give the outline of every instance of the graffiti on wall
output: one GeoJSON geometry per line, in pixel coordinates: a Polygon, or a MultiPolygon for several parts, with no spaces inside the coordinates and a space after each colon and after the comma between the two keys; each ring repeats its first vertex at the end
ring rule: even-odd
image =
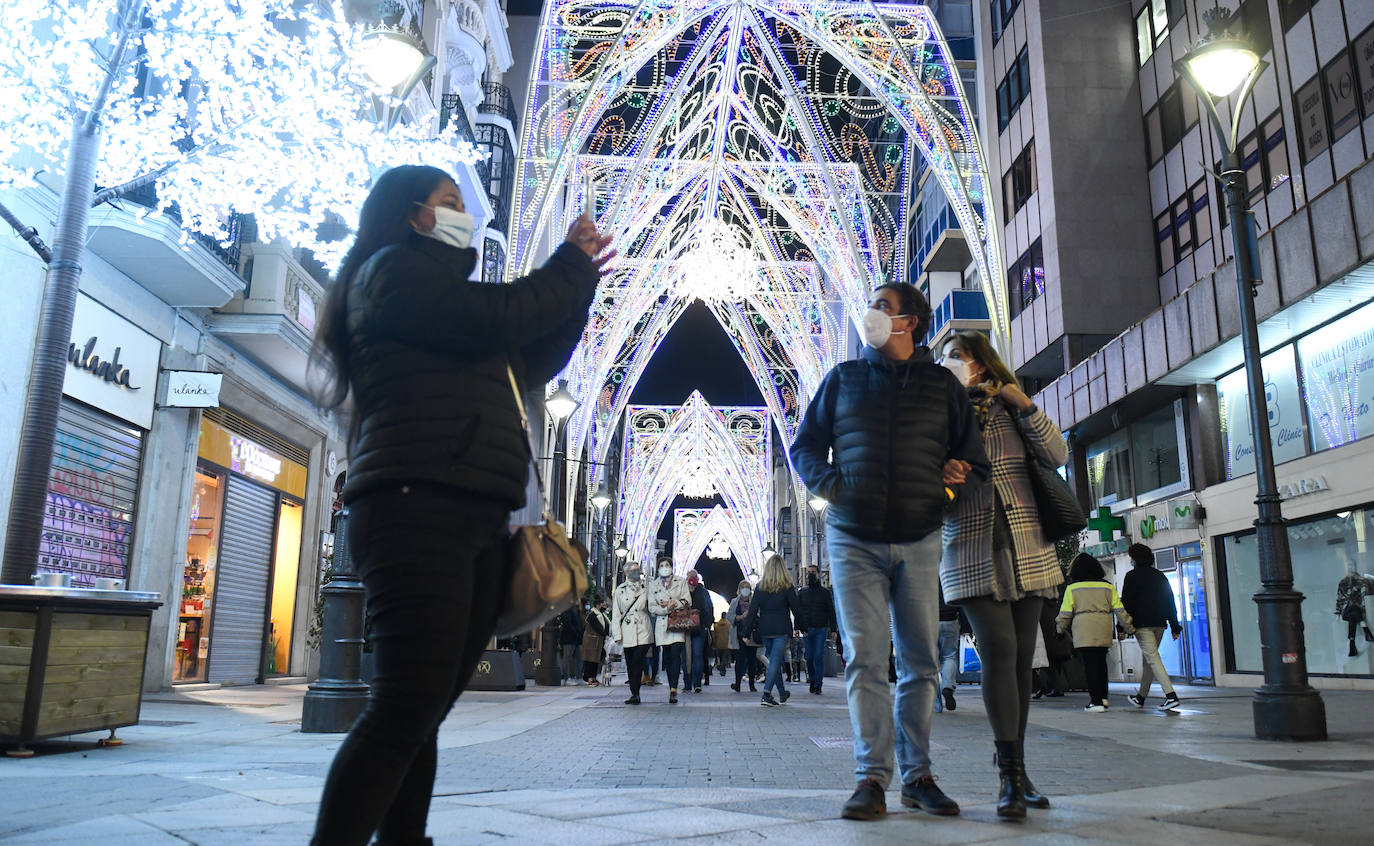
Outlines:
{"type": "Polygon", "coordinates": [[[122,492],[114,469],[119,457],[98,441],[75,432],[59,429],[55,446],[38,563],[39,571],[71,573],[73,585],[91,586],[98,577],[126,578],[132,522],[132,496],[122,492]]]}

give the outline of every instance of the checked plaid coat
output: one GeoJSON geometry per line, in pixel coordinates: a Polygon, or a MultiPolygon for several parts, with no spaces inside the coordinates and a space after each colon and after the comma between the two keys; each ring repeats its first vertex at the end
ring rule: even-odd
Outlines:
{"type": "Polygon", "coordinates": [[[943,554],[940,569],[940,582],[947,602],[992,595],[994,590],[992,559],[994,508],[999,502],[1005,509],[1015,548],[1015,571],[1017,586],[1024,593],[1053,587],[1064,581],[1053,544],[1044,540],[1027,470],[1026,442],[1032,444],[1041,459],[1056,467],[1067,462],[1067,443],[1047,414],[1033,406],[1020,414],[998,398],[990,400],[988,422],[983,432],[984,446],[992,467],[990,482],[972,496],[958,500],[946,514],[942,530],[943,554]],[[1026,440],[1019,435],[1017,417],[1026,440]]]}

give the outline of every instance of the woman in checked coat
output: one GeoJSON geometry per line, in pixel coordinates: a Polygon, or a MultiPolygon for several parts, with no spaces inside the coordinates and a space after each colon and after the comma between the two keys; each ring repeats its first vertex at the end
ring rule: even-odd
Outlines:
{"type": "MultiPolygon", "coordinates": [[[[991,467],[991,483],[955,503],[944,522],[940,582],[947,602],[961,606],[973,629],[982,663],[983,697],[994,734],[1001,784],[997,814],[1014,819],[1026,816],[1026,806],[1048,808],[1050,802],[1025,777],[1023,751],[1031,688],[1033,658],[1043,601],[1058,598],[1057,586],[1064,581],[1053,544],[1044,539],[1031,486],[1027,461],[1038,460],[1057,467],[1067,462],[1067,444],[1051,420],[1031,402],[983,334],[959,331],[945,344],[943,362],[968,388],[991,467]]],[[[959,481],[960,461],[946,471],[947,481],[959,481]]]]}

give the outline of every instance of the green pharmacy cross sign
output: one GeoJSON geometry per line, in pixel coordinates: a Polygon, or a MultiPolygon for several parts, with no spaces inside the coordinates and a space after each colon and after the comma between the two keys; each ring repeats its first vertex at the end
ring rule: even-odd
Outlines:
{"type": "Polygon", "coordinates": [[[1095,516],[1089,517],[1087,523],[1089,530],[1098,532],[1100,542],[1108,543],[1113,540],[1117,531],[1125,535],[1126,523],[1123,518],[1112,515],[1108,507],[1099,507],[1095,516]]]}

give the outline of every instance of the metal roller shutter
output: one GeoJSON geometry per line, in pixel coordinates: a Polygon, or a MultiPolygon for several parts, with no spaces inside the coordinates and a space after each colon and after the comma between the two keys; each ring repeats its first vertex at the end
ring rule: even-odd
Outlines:
{"type": "Polygon", "coordinates": [[[213,618],[207,681],[234,684],[256,684],[261,676],[265,621],[278,495],[269,489],[230,474],[227,480],[215,590],[212,607],[213,618]]]}
{"type": "Polygon", "coordinates": [[[127,578],[140,467],[143,431],[114,417],[64,397],[60,405],[38,564],[39,571],[72,573],[74,586],[92,586],[96,577],[127,578]]]}

